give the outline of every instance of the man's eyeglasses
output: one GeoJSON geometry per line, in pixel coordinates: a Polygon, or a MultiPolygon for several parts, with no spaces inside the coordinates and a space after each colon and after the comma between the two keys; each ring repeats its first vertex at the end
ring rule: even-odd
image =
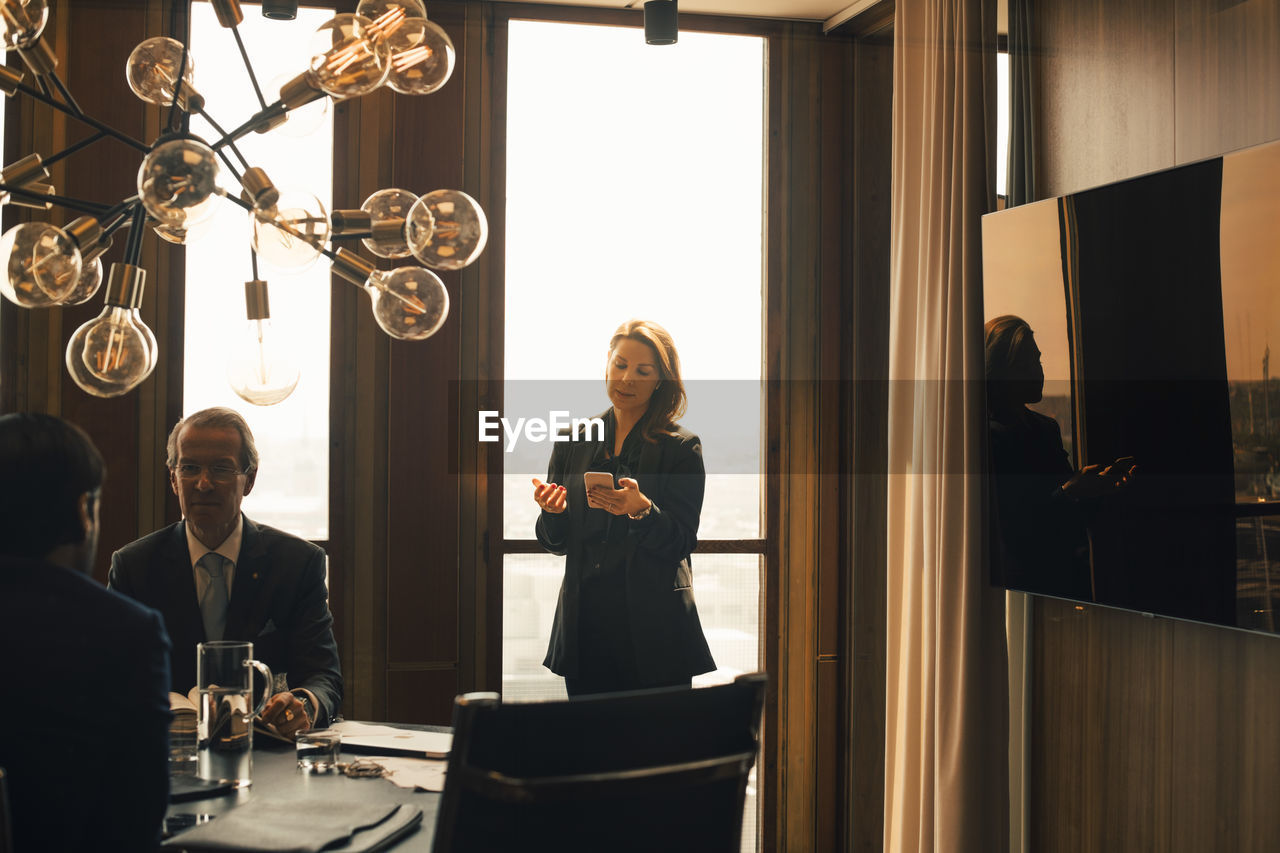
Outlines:
{"type": "Polygon", "coordinates": [[[185,463],[177,465],[175,469],[180,480],[194,481],[199,479],[202,471],[206,472],[209,480],[215,482],[223,483],[231,481],[244,472],[232,466],[224,464],[217,464],[206,466],[190,463],[185,463]]]}

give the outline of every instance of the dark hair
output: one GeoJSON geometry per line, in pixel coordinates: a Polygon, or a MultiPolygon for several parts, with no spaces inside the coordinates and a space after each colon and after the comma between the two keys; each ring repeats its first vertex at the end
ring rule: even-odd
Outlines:
{"type": "Polygon", "coordinates": [[[95,496],[105,479],[105,465],[102,457],[87,434],[77,426],[56,416],[36,413],[17,413],[0,416],[0,554],[40,559],[61,544],[80,544],[85,538],[78,507],[79,498],[87,493],[95,496]]]}
{"type": "Polygon", "coordinates": [[[610,341],[609,351],[610,359],[619,342],[625,339],[634,340],[647,345],[656,353],[659,382],[650,398],[648,407],[639,424],[642,437],[649,442],[655,442],[658,434],[672,435],[676,429],[676,420],[685,413],[687,404],[686,393],[682,382],[679,358],[671,335],[661,326],[653,322],[633,319],[623,323],[615,332],[610,341]]]}
{"type": "Polygon", "coordinates": [[[252,432],[244,418],[235,410],[224,407],[211,407],[196,412],[178,421],[169,433],[166,450],[167,456],[166,464],[171,470],[177,466],[177,443],[179,434],[184,427],[201,427],[238,430],[241,438],[241,468],[246,474],[257,470],[259,462],[259,456],[252,432]]]}
{"type": "Polygon", "coordinates": [[[988,382],[1007,380],[1021,350],[1033,333],[1026,321],[1014,315],[1003,315],[987,321],[984,328],[984,350],[985,376],[988,382]]]}

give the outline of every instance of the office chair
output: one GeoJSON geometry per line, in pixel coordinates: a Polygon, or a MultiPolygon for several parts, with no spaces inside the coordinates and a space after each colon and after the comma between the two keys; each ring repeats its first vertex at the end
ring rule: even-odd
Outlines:
{"type": "Polygon", "coordinates": [[[663,689],[611,694],[554,702],[503,704],[496,693],[474,693],[456,697],[453,720],[454,734],[432,848],[437,853],[498,850],[613,851],[739,853],[747,777],[756,757],[767,675],[758,673],[741,676],[733,683],[698,689],[663,689]]]}

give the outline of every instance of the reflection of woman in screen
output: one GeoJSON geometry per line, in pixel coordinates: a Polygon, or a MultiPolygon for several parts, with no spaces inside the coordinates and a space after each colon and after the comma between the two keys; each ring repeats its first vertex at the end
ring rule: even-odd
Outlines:
{"type": "Polygon", "coordinates": [[[546,551],[566,556],[565,571],[544,666],[565,677],[569,695],[691,684],[691,676],[715,669],[693,600],[690,556],[695,544],[706,482],[699,438],[675,423],[684,412],[686,399],[676,350],[669,334],[657,324],[633,320],[619,326],[610,343],[605,387],[612,406],[600,416],[605,425],[603,440],[586,440],[580,435],[554,445],[546,484],[534,478],[534,497],[541,509],[535,534],[546,551]],[[618,486],[584,486],[586,472],[602,472],[618,486]]]}
{"type": "Polygon", "coordinates": [[[1006,315],[989,320],[985,327],[985,358],[991,482],[993,580],[1007,587],[1089,601],[1092,597],[1084,508],[1079,501],[1109,492],[1126,483],[1133,471],[1132,460],[1119,460],[1111,466],[1090,465],[1075,473],[1062,443],[1061,432],[1056,420],[1027,408],[1042,399],[1044,377],[1038,349],[1030,326],[1018,316],[1006,315]]]}

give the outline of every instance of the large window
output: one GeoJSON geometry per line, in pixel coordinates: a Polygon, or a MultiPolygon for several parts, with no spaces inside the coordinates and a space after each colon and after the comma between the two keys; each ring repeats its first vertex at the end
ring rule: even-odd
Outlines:
{"type": "MultiPolygon", "coordinates": [[[[248,243],[250,223],[244,209],[225,201],[206,232],[186,248],[186,301],[183,414],[214,405],[229,406],[244,414],[254,432],[263,461],[254,490],[246,500],[246,512],[255,519],[311,539],[328,539],[330,272],[323,260],[304,271],[275,269],[264,257],[259,260],[259,276],[269,282],[272,330],[285,350],[301,363],[301,379],[291,397],[267,408],[251,405],[232,393],[226,373],[231,348],[250,346],[245,319],[244,282],[254,278],[248,243]]],[[[237,145],[249,164],[263,168],[282,193],[296,188],[316,195],[327,211],[331,207],[332,113],[306,115],[324,107],[325,99],[304,111],[303,116],[266,135],[251,134],[237,145]]],[[[224,129],[231,129],[261,108],[231,32],[219,26],[210,3],[193,3],[191,49],[196,65],[196,84],[207,102],[206,113],[224,129]]],[[[332,10],[299,8],[297,22],[286,24],[263,18],[257,5],[244,4],[244,20],[239,28],[267,102],[273,101],[282,82],[307,67],[308,43],[317,27],[332,17],[332,10]]],[[[192,131],[210,141],[221,135],[201,117],[192,119],[192,131]]],[[[224,162],[222,185],[238,195],[239,188],[224,162]]],[[[237,172],[244,166],[231,154],[237,172]]]]}
{"type": "MultiPolygon", "coordinates": [[[[695,682],[714,683],[759,668],[761,496],[764,46],[763,38],[683,32],[676,47],[650,47],[636,29],[512,20],[508,52],[505,417],[546,417],[553,409],[589,417],[608,407],[603,384],[609,338],[622,320],[653,319],[671,331],[681,356],[690,404],[682,424],[701,435],[708,478],[699,536],[704,552],[693,556],[694,590],[704,628],[719,669],[695,682]]],[[[537,514],[529,478],[545,476],[550,444],[525,441],[504,454],[504,528],[509,550],[504,561],[503,695],[506,701],[564,696],[562,680],[542,667],[564,561],[529,547],[537,514]]]]}

